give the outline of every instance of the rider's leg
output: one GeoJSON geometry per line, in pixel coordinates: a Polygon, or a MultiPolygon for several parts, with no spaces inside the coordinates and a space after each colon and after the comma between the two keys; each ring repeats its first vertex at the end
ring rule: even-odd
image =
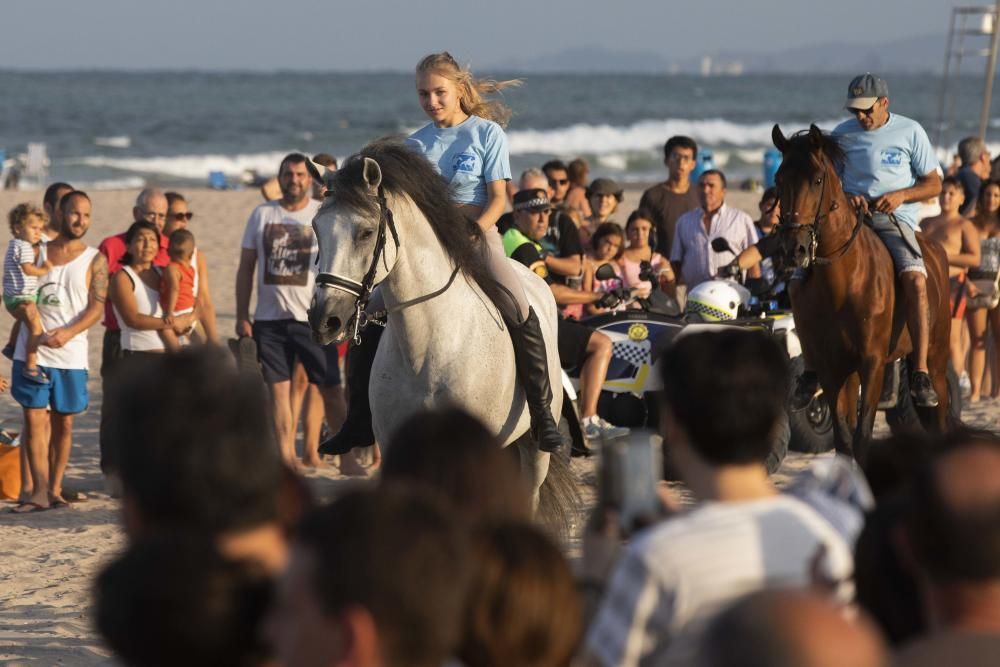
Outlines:
{"type": "Polygon", "coordinates": [[[538,318],[528,301],[519,277],[503,250],[501,237],[494,227],[486,233],[487,261],[492,276],[503,289],[504,296],[497,305],[506,320],[514,350],[517,375],[526,395],[526,400],[531,419],[531,430],[540,450],[551,452],[557,450],[563,442],[551,410],[552,393],[546,347],[538,318]]]}
{"type": "MultiPolygon", "coordinates": [[[[319,453],[325,455],[343,455],[358,447],[367,447],[373,445],[375,441],[369,397],[369,380],[374,360],[383,331],[382,327],[371,324],[361,333],[360,344],[356,345],[352,342],[346,355],[347,415],[342,426],[336,434],[321,443],[319,447],[319,453]]],[[[375,288],[369,300],[367,312],[376,312],[385,308],[380,288],[375,288]]]]}
{"type": "Polygon", "coordinates": [[[910,392],[915,404],[920,407],[936,407],[939,401],[928,374],[929,327],[929,303],[927,293],[927,273],[913,228],[904,222],[894,221],[887,215],[875,213],[872,217],[872,226],[885,245],[892,259],[903,294],[908,329],[912,342],[910,392]]]}
{"type": "Polygon", "coordinates": [[[598,401],[607,373],[613,351],[612,340],[600,331],[592,331],[587,341],[585,357],[580,370],[581,395],[580,402],[580,415],[584,433],[588,439],[599,437],[609,438],[626,436],[630,432],[628,428],[618,427],[600,418],[597,414],[598,401]]]}
{"type": "MultiPolygon", "coordinates": [[[[811,403],[813,399],[822,393],[817,376],[806,348],[802,345],[803,373],[797,377],[790,402],[791,410],[803,410],[811,403]]],[[[791,277],[788,283],[788,292],[793,304],[800,298],[805,277],[805,272],[797,270],[791,277]]]]}

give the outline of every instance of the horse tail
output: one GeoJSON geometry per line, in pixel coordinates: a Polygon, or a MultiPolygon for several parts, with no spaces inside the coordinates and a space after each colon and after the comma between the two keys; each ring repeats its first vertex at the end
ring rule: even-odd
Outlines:
{"type": "MultiPolygon", "coordinates": [[[[571,467],[568,453],[558,452],[549,455],[548,469],[539,491],[538,504],[535,515],[539,521],[559,543],[567,544],[578,531],[578,513],[582,503],[576,477],[571,467]]],[[[537,446],[529,437],[520,439],[518,443],[519,455],[523,457],[534,458],[538,452],[537,446]]]]}

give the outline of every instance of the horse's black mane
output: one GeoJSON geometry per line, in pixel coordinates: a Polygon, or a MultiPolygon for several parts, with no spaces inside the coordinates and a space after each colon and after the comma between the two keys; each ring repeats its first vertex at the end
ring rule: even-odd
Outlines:
{"type": "Polygon", "coordinates": [[[427,219],[447,254],[463,272],[473,279],[496,304],[502,292],[491,275],[484,260],[485,245],[477,225],[472,224],[452,201],[447,185],[425,157],[393,138],[385,138],[369,143],[358,153],[350,157],[341,168],[337,170],[327,183],[328,191],[326,207],[334,203],[374,215],[378,215],[378,204],[368,191],[363,174],[364,157],[370,158],[378,162],[382,175],[382,187],[386,193],[409,196],[427,219]]]}
{"type": "MultiPolygon", "coordinates": [[[[782,165],[787,164],[789,168],[799,172],[809,173],[814,169],[809,156],[816,150],[816,139],[810,130],[802,130],[787,138],[787,143],[783,153],[782,165]]],[[[836,136],[823,132],[819,135],[820,150],[831,163],[836,172],[841,173],[845,162],[845,153],[836,136]]]]}

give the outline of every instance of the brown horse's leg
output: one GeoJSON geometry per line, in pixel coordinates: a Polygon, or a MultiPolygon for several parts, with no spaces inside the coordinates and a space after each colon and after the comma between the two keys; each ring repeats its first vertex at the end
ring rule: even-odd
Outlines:
{"type": "Polygon", "coordinates": [[[855,458],[862,467],[865,465],[872,435],[877,408],[882,389],[884,377],[884,365],[881,357],[871,357],[863,360],[860,372],[861,378],[860,412],[854,435],[854,444],[855,458]]]}
{"type": "Polygon", "coordinates": [[[851,431],[847,424],[851,417],[852,408],[856,406],[856,402],[852,403],[848,389],[850,383],[849,379],[840,378],[836,381],[821,375],[820,379],[824,392],[821,398],[827,402],[831,413],[834,417],[833,426],[834,445],[837,453],[853,457],[851,431]]]}

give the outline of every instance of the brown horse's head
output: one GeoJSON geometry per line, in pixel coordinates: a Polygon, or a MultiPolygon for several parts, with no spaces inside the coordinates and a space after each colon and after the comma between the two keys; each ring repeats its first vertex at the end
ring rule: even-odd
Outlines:
{"type": "Polygon", "coordinates": [[[823,234],[824,220],[830,212],[838,207],[843,195],[841,182],[838,175],[844,160],[844,152],[834,137],[824,134],[815,124],[787,139],[776,124],[772,131],[773,144],[782,152],[783,158],[775,179],[781,210],[781,219],[778,228],[787,265],[806,269],[815,259],[820,238],[823,234]]]}

